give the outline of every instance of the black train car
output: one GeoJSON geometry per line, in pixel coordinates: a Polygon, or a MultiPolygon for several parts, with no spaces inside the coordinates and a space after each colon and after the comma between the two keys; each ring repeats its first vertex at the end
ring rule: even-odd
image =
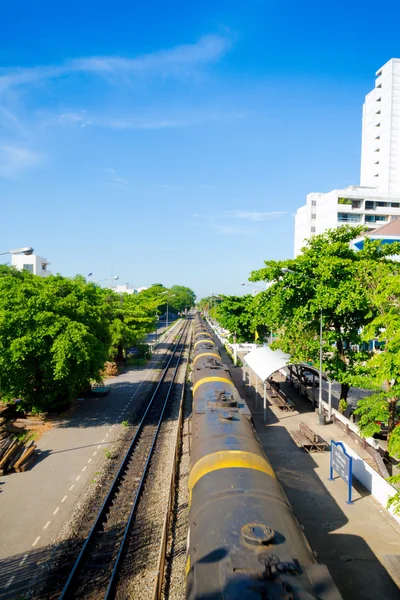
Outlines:
{"type": "Polygon", "coordinates": [[[340,595],[325,565],[317,565],[306,539],[288,501],[260,444],[252,423],[249,409],[234,386],[228,368],[224,365],[211,333],[197,315],[193,345],[193,405],[189,483],[190,505],[186,569],[187,579],[186,600],[312,600],[340,600],[340,595]]]}

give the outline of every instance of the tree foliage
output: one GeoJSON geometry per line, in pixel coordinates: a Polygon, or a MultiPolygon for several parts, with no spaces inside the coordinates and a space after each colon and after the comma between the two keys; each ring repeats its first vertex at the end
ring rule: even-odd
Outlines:
{"type": "Polygon", "coordinates": [[[400,244],[384,245],[366,238],[363,250],[355,251],[350,246],[351,241],[360,235],[364,228],[353,228],[348,226],[326,232],[310,239],[300,255],[289,261],[265,261],[265,267],[252,272],[250,279],[254,281],[266,281],[274,283],[266,291],[256,296],[257,317],[280,335],[275,345],[291,355],[293,361],[300,362],[313,361],[319,364],[319,329],[321,309],[323,325],[323,370],[329,373],[330,377],[341,383],[341,398],[346,400],[352,380],[359,372],[359,368],[369,357],[367,352],[360,349],[362,342],[361,330],[377,316],[377,310],[372,301],[371,296],[382,274],[391,274],[400,267],[388,257],[392,254],[400,252],[400,244]],[[294,272],[285,272],[281,269],[289,269],[294,272]]]}
{"type": "Polygon", "coordinates": [[[364,329],[362,337],[366,340],[376,339],[384,345],[360,368],[358,380],[367,383],[368,387],[380,387],[380,392],[359,401],[356,413],[361,415],[359,425],[364,435],[369,436],[380,431],[380,422],[388,423],[388,450],[391,455],[400,457],[400,426],[396,426],[400,419],[399,397],[400,393],[400,274],[387,273],[382,275],[378,285],[372,292],[371,296],[377,313],[375,317],[364,329]]]}
{"type": "MultiPolygon", "coordinates": [[[[144,340],[146,334],[153,330],[160,304],[164,302],[164,286],[158,285],[137,295],[124,294],[120,295],[109,289],[104,289],[93,283],[87,283],[81,275],[71,280],[59,275],[42,278],[28,272],[0,266],[0,392],[2,400],[7,401],[19,398],[26,409],[58,410],[65,406],[93,380],[100,380],[100,374],[107,358],[122,363],[127,348],[144,340]]],[[[183,303],[183,291],[179,290],[180,300],[183,303]]]]}
{"type": "Polygon", "coordinates": [[[267,332],[267,328],[264,323],[257,322],[255,307],[255,298],[249,294],[242,296],[221,296],[221,301],[216,306],[216,317],[221,326],[228,330],[232,336],[236,335],[237,342],[250,342],[256,339],[263,339],[267,332]]]}
{"type": "Polygon", "coordinates": [[[45,279],[30,274],[9,269],[0,272],[0,391],[4,401],[19,397],[25,406],[42,410],[59,408],[66,405],[92,379],[97,379],[108,351],[110,341],[108,308],[104,301],[104,291],[93,284],[87,285],[81,277],[73,280],[54,275],[45,279]]]}

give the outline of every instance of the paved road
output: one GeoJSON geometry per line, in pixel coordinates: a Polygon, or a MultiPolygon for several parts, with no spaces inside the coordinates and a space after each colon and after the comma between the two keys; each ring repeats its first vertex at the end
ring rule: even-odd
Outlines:
{"type": "MultiPolygon", "coordinates": [[[[57,535],[81,496],[94,478],[104,459],[106,450],[113,441],[117,440],[128,411],[132,409],[152,377],[156,362],[156,357],[144,368],[131,370],[106,382],[113,387],[108,397],[87,400],[79,407],[71,418],[60,421],[54,428],[44,434],[37,444],[41,452],[41,460],[29,471],[0,477],[0,598],[15,598],[26,586],[32,576],[32,571],[37,561],[43,559],[45,549],[57,535]]],[[[165,346],[161,344],[159,348],[161,352],[165,346]]]]}

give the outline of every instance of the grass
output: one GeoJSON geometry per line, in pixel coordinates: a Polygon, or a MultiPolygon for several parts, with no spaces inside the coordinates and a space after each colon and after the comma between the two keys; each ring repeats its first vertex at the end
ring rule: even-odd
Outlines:
{"type": "Polygon", "coordinates": [[[147,360],[145,358],[139,357],[128,357],[127,360],[127,364],[130,366],[134,366],[138,367],[140,366],[144,366],[147,364],[147,360]]]}
{"type": "Polygon", "coordinates": [[[107,449],[104,450],[105,457],[106,459],[110,459],[111,461],[112,457],[112,453],[107,449]]]}
{"type": "Polygon", "coordinates": [[[125,427],[129,427],[129,421],[125,420],[124,422],[123,420],[121,424],[125,427]]]}

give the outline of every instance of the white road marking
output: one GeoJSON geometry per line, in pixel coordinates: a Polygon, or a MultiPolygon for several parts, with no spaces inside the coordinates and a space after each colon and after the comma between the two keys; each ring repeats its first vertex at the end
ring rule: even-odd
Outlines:
{"type": "Polygon", "coordinates": [[[72,485],[71,486],[69,489],[70,492],[75,486],[74,484],[72,485]]]}
{"type": "Polygon", "coordinates": [[[44,526],[43,530],[44,528],[44,530],[48,528],[51,523],[51,521],[48,521],[44,526]]]}
{"type": "Polygon", "coordinates": [[[79,475],[77,476],[75,481],[78,481],[80,479],[81,475],[79,475]]]}
{"type": "Polygon", "coordinates": [[[67,498],[67,495],[65,495],[61,501],[62,504],[67,498]]]}
{"type": "Polygon", "coordinates": [[[91,457],[88,461],[88,464],[91,463],[92,459],[91,457]]]}
{"type": "Polygon", "coordinates": [[[83,473],[87,468],[87,466],[84,466],[82,470],[83,473]]]}
{"type": "Polygon", "coordinates": [[[10,586],[15,578],[15,575],[11,576],[7,583],[4,587],[7,588],[10,586]]]}
{"type": "Polygon", "coordinates": [[[97,451],[96,450],[93,454],[93,456],[96,456],[97,455],[97,451]]]}
{"type": "Polygon", "coordinates": [[[106,438],[107,438],[109,434],[107,433],[105,437],[106,438]]]}
{"type": "Polygon", "coordinates": [[[112,430],[112,426],[109,430],[110,433],[112,430]]]}
{"type": "Polygon", "coordinates": [[[105,441],[105,438],[103,438],[102,443],[106,442],[105,441]]]}
{"type": "Polygon", "coordinates": [[[22,566],[28,557],[28,554],[25,554],[21,561],[20,560],[19,566],[22,566]]]}
{"type": "Polygon", "coordinates": [[[32,544],[32,547],[35,547],[41,538],[41,536],[38,536],[32,544]]]}
{"type": "Polygon", "coordinates": [[[101,445],[99,445],[98,444],[97,449],[100,449],[101,445]]]}
{"type": "Polygon", "coordinates": [[[53,515],[56,515],[59,510],[59,507],[57,507],[53,513],[53,515]]]}

